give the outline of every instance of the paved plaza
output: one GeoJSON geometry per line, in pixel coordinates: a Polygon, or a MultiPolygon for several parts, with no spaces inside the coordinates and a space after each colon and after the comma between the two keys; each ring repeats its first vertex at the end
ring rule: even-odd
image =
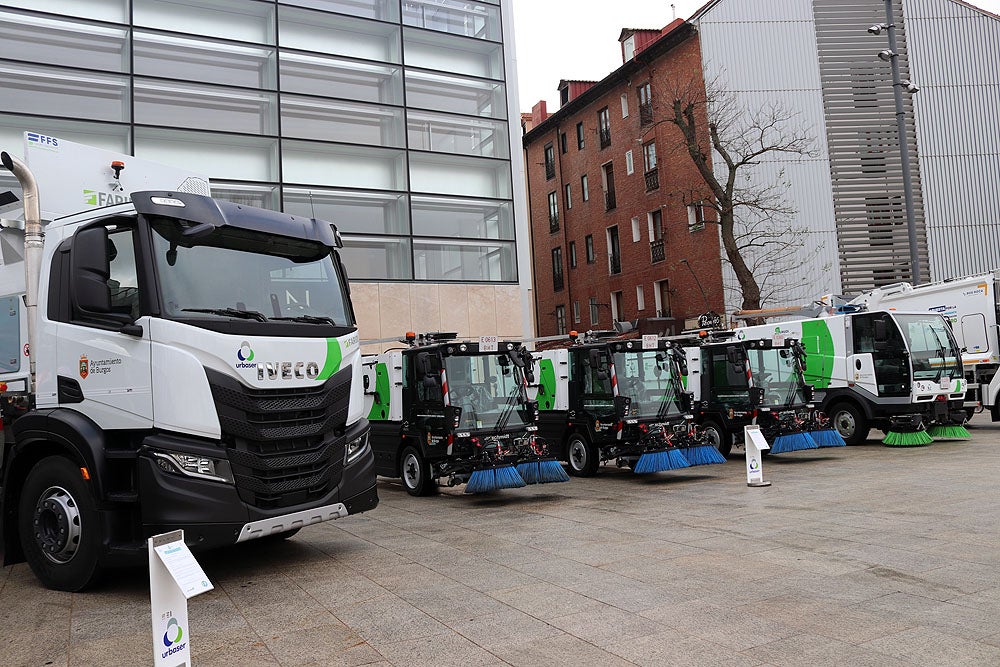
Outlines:
{"type": "MultiPolygon", "coordinates": [[[[594,478],[478,496],[463,496],[460,486],[430,498],[410,498],[396,481],[380,480],[381,506],[367,514],[308,528],[283,544],[252,544],[202,556],[201,560],[216,589],[189,602],[193,665],[700,665],[1000,665],[1000,427],[981,414],[974,419],[973,440],[905,449],[884,448],[874,440],[863,446],[795,453],[765,460],[769,488],[747,488],[742,460],[644,477],[606,467],[594,478]]],[[[99,589],[80,595],[43,590],[25,565],[0,570],[0,662],[4,665],[152,665],[147,574],[138,570],[114,573],[99,589]]]]}

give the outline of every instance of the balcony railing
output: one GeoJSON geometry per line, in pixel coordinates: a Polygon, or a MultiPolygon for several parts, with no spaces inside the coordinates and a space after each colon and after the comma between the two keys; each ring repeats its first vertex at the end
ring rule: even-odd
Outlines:
{"type": "Polygon", "coordinates": [[[651,263],[657,263],[665,260],[665,254],[664,241],[662,239],[658,240],[650,241],[651,263]]]}
{"type": "Polygon", "coordinates": [[[616,254],[609,254],[609,271],[611,275],[619,274],[622,272],[621,261],[621,256],[616,254]]]}
{"type": "Polygon", "coordinates": [[[555,177],[555,163],[552,161],[545,161],[545,168],[546,180],[551,179],[555,177]]]}
{"type": "Polygon", "coordinates": [[[554,215],[550,213],[549,217],[550,225],[550,233],[558,232],[560,227],[559,226],[559,219],[558,214],[554,215]]]}
{"type": "Polygon", "coordinates": [[[653,123],[653,109],[651,103],[644,103],[639,105],[639,110],[640,124],[643,126],[653,123]]]}
{"type": "Polygon", "coordinates": [[[647,192],[658,189],[659,188],[658,169],[655,167],[645,173],[645,183],[647,192]]]}
{"type": "Polygon", "coordinates": [[[609,126],[608,128],[599,128],[599,132],[600,148],[603,149],[609,147],[611,144],[611,134],[609,126]]]}
{"type": "Polygon", "coordinates": [[[616,200],[615,193],[612,189],[612,191],[605,191],[605,210],[610,211],[616,208],[616,200]]]}

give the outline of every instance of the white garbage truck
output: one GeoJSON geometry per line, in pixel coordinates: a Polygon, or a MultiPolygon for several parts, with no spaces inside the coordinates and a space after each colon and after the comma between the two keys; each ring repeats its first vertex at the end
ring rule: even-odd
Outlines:
{"type": "Polygon", "coordinates": [[[990,272],[917,286],[900,283],[879,288],[863,294],[851,302],[873,309],[891,309],[903,311],[930,311],[944,316],[951,324],[953,332],[961,349],[967,388],[964,407],[969,417],[979,409],[989,409],[993,421],[1000,421],[1000,374],[996,373],[1000,365],[1000,343],[998,339],[998,311],[1000,307],[1000,269],[990,272]]]}
{"type": "Polygon", "coordinates": [[[0,158],[23,187],[24,221],[6,221],[0,233],[0,398],[5,422],[0,489],[4,565],[26,560],[43,585],[60,590],[83,590],[107,567],[143,560],[148,536],[181,528],[190,547],[201,550],[265,537],[284,538],[303,526],[372,509],[378,501],[363,401],[359,340],[335,228],[330,223],[249,207],[179,190],[178,186],[200,182],[138,160],[27,132],[24,161],[4,151],[0,158]],[[62,203],[78,212],[43,223],[41,210],[59,212],[62,203]]]}

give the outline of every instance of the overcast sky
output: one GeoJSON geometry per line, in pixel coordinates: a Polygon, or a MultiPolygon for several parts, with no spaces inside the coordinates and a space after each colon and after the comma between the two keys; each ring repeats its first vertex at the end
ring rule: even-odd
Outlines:
{"type": "MultiPolygon", "coordinates": [[[[525,112],[541,99],[547,100],[549,113],[558,109],[557,85],[560,79],[600,80],[622,64],[620,47],[617,40],[622,28],[662,28],[673,19],[671,4],[675,5],[678,18],[686,18],[704,4],[705,0],[570,0],[514,0],[515,39],[517,52],[520,104],[520,111],[525,112]]],[[[995,13],[1000,13],[1000,0],[971,0],[973,4],[995,13]]]]}

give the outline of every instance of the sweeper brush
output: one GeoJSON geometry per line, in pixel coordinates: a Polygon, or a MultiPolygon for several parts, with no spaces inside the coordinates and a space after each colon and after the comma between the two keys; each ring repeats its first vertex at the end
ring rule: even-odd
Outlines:
{"type": "Polygon", "coordinates": [[[518,488],[526,486],[525,481],[514,467],[508,465],[504,466],[486,468],[473,471],[466,485],[465,493],[469,494],[478,493],[486,493],[505,488],[518,488]]]}
{"type": "Polygon", "coordinates": [[[901,432],[891,431],[887,432],[883,442],[886,446],[901,447],[923,446],[933,442],[932,437],[924,430],[910,432],[901,432]]]}
{"type": "Polygon", "coordinates": [[[659,472],[690,467],[690,464],[678,449],[670,449],[653,451],[644,453],[640,456],[633,469],[634,473],[641,474],[659,472]]]}
{"type": "Polygon", "coordinates": [[[819,447],[818,443],[806,433],[795,433],[780,435],[776,437],[770,447],[770,454],[780,454],[810,449],[815,449],[819,447]]]}
{"type": "Polygon", "coordinates": [[[927,433],[933,440],[963,440],[971,438],[971,435],[965,427],[961,425],[954,424],[950,425],[933,425],[928,429],[927,433]]]}
{"type": "Polygon", "coordinates": [[[808,435],[812,438],[819,448],[835,447],[846,446],[846,442],[842,436],[834,429],[823,429],[825,430],[809,431],[808,435]]]}
{"type": "Polygon", "coordinates": [[[569,482],[570,478],[560,463],[554,459],[540,459],[540,460],[524,462],[518,464],[516,469],[527,485],[561,482],[569,482]]]}
{"type": "Polygon", "coordinates": [[[718,464],[725,464],[727,460],[714,446],[703,444],[682,448],[680,450],[685,458],[691,466],[718,464]]]}

